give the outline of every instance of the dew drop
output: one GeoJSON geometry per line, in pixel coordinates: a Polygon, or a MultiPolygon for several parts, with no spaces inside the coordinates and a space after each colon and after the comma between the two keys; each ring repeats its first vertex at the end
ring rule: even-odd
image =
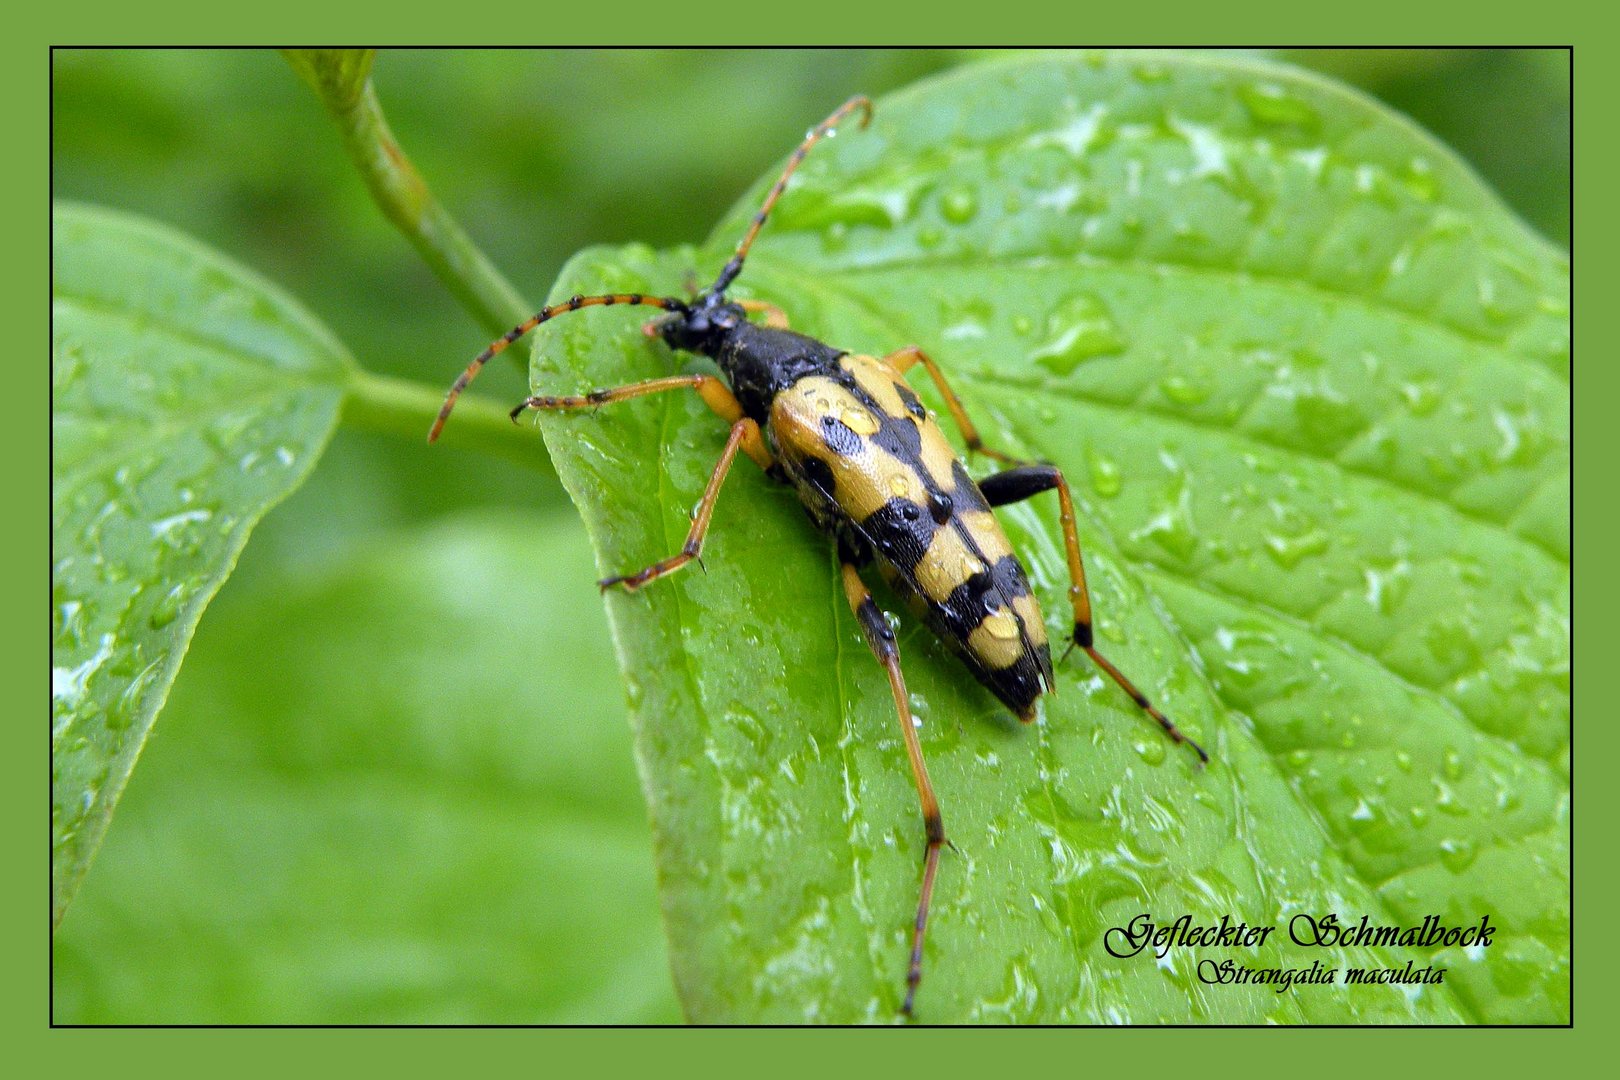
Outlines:
{"type": "Polygon", "coordinates": [[[1459,873],[1467,869],[1474,861],[1478,854],[1477,847],[1472,841],[1465,839],[1448,838],[1440,843],[1440,862],[1454,873],[1459,873]]]}
{"type": "Polygon", "coordinates": [[[875,433],[879,427],[878,421],[874,418],[870,412],[862,408],[851,406],[846,406],[839,412],[839,419],[849,428],[861,436],[869,436],[875,433]]]}
{"type": "Polygon", "coordinates": [[[161,598],[149,617],[149,625],[154,629],[161,629],[174,622],[180,612],[186,586],[180,585],[170,590],[161,598]]]}
{"type": "Polygon", "coordinates": [[[1319,122],[1319,115],[1311,105],[1286,91],[1283,87],[1272,83],[1257,83],[1240,87],[1239,96],[1245,108],[1256,122],[1268,125],[1313,129],[1319,122]]]}
{"type": "Polygon", "coordinates": [[[1416,416],[1427,416],[1434,412],[1440,403],[1441,397],[1437,384],[1430,379],[1400,385],[1400,391],[1409,410],[1416,416]]]}
{"type": "Polygon", "coordinates": [[[1196,405],[1208,399],[1212,390],[1206,385],[1195,382],[1182,375],[1170,375],[1161,381],[1160,386],[1165,395],[1173,402],[1183,405],[1196,405]]]}
{"type": "Polygon", "coordinates": [[[941,213],[946,220],[954,224],[964,224],[972,220],[978,212],[978,199],[976,194],[971,188],[959,187],[947,191],[941,198],[941,213]]]}
{"type": "Polygon", "coordinates": [[[830,254],[842,251],[848,247],[848,228],[845,222],[836,221],[829,224],[821,233],[823,251],[830,254]]]}
{"type": "Polygon", "coordinates": [[[1059,303],[1047,316],[1044,341],[1030,353],[1030,358],[1053,373],[1062,376],[1070,374],[1082,362],[1097,357],[1116,354],[1124,350],[1127,344],[1125,337],[1106,306],[1101,300],[1088,294],[1073,294],[1059,303]]]}
{"type": "Polygon", "coordinates": [[[991,635],[1002,640],[1008,640],[1016,636],[1018,631],[1016,620],[1004,611],[998,609],[986,617],[982,624],[991,635]]]}
{"type": "Polygon", "coordinates": [[[1438,197],[1438,183],[1432,167],[1427,158],[1415,157],[1409,162],[1403,179],[1407,188],[1415,197],[1424,202],[1434,202],[1438,197]]]}
{"type": "Polygon", "coordinates": [[[1092,487],[1099,496],[1105,498],[1117,497],[1122,488],[1122,477],[1119,465],[1109,457],[1092,451],[1088,456],[1088,462],[1092,487]]]}
{"type": "Polygon", "coordinates": [[[1323,387],[1297,393],[1293,402],[1294,411],[1301,430],[1316,444],[1329,446],[1338,444],[1351,437],[1366,426],[1365,418],[1355,404],[1335,391],[1323,387]]]}
{"type": "Polygon", "coordinates": [[[1329,547],[1330,539],[1326,532],[1319,530],[1313,530],[1303,535],[1296,537],[1269,536],[1265,537],[1265,547],[1267,552],[1277,564],[1285,569],[1292,569],[1307,557],[1323,553],[1329,547]]]}

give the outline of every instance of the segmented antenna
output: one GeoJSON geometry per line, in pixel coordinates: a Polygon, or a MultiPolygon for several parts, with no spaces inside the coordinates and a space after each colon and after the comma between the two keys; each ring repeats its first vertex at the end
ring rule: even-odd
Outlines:
{"type": "Polygon", "coordinates": [[[667,311],[684,311],[687,305],[680,299],[644,296],[640,293],[584,296],[577,295],[562,303],[545,308],[498,339],[471,361],[466,369],[455,381],[429,432],[428,439],[430,443],[437,440],[458,398],[488,360],[504,351],[507,347],[539,325],[559,315],[591,306],[612,306],[616,304],[654,306],[667,311]]]}
{"type": "Polygon", "coordinates": [[[719,295],[733,282],[740,272],[749,249],[788,182],[813,145],[834,131],[840,123],[856,110],[862,111],[861,128],[865,128],[870,122],[872,114],[872,102],[863,95],[857,95],[847,101],[807,134],[804,140],[792,154],[782,174],[770,190],[760,210],[754,215],[750,226],[731,259],[725,265],[710,292],[719,295]]]}

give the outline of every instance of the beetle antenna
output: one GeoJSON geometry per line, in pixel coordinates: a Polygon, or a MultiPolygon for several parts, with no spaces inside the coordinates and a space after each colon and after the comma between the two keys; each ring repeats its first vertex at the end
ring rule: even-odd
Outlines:
{"type": "Polygon", "coordinates": [[[659,307],[667,311],[688,311],[688,305],[679,299],[643,295],[638,293],[584,296],[576,295],[565,302],[547,307],[506,333],[473,359],[454,383],[429,432],[428,438],[429,444],[437,440],[459,396],[476,376],[486,362],[539,325],[557,316],[591,306],[636,305],[659,307]]]}
{"type": "Polygon", "coordinates": [[[831,133],[852,113],[858,110],[862,112],[861,125],[862,130],[870,123],[873,109],[870,99],[862,94],[851,98],[807,134],[804,140],[791,155],[782,174],[770,190],[760,210],[753,216],[750,227],[709,291],[717,295],[724,292],[740,273],[748,251],[790,178],[802,162],[812,146],[831,133]]]}

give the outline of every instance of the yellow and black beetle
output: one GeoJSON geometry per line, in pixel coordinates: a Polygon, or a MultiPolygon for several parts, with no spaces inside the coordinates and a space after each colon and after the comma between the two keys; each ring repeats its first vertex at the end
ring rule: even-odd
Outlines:
{"type": "Polygon", "coordinates": [[[1055,465],[1022,463],[984,445],[939,367],[913,345],[881,358],[852,354],[788,329],[785,314],[772,304],[725,298],[771,210],[810,148],[856,111],[869,123],[872,103],[857,95],[812,130],[792,155],[715,284],[689,300],[631,294],[580,296],[544,309],[506,334],[473,360],[451,390],[428,436],[436,440],[460,393],[488,360],[544,321],[589,306],[643,305],[669,312],[644,328],[673,348],[713,358],[725,377],[686,373],[574,396],[532,396],[512,411],[592,408],[666,390],[693,389],[731,428],[680,553],[632,573],[606,579],[599,585],[634,590],[698,558],[722,483],[740,448],[773,478],[792,484],[812,521],[837,542],[846,597],[874,654],[887,672],[923,814],[927,842],[902,1012],[911,1013],[920,976],[928,910],[946,833],[910,712],[895,635],[857,571],[874,562],[887,583],[965,663],[974,676],[1025,722],[1034,720],[1037,697],[1056,688],[1046,628],[1025,572],[990,509],[1055,489],[1059,497],[1074,619],[1071,648],[1077,645],[1178,743],[1185,742],[1207,763],[1206,752],[1180,732],[1093,644],[1092,619],[1069,486],[1055,465]],[[1012,465],[976,483],[902,376],[920,362],[935,383],[968,448],[1012,465]],[[748,321],[750,312],[764,313],[763,326],[748,321]]]}

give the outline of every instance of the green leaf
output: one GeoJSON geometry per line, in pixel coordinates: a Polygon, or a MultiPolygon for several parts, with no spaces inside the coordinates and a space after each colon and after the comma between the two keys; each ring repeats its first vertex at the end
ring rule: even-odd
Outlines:
{"type": "MultiPolygon", "coordinates": [[[[917,1013],[924,1022],[1562,1022],[1568,1019],[1568,264],[1517,221],[1443,146],[1361,96],[1287,68],[1219,58],[1118,56],[1044,57],[973,67],[880,101],[873,125],[814,150],[763,234],[738,289],[783,305],[798,328],[853,351],[881,354],[917,342],[941,363],[992,445],[1061,465],[1074,483],[1101,647],[1214,756],[1202,772],[1084,659],[1069,658],[1037,725],[1021,729],[930,635],[907,620],[899,638],[927,758],[956,850],[943,859],[917,1013]],[[1287,925],[1299,913],[1402,926],[1440,919],[1499,928],[1488,948],[1297,947],[1287,925]],[[1164,959],[1109,956],[1103,935],[1140,914],[1280,928],[1259,948],[1173,948],[1164,959]],[[1336,986],[1206,985],[1198,962],[1335,969],[1336,986]],[[1445,968],[1439,986],[1342,985],[1348,968],[1406,968],[1445,968]]],[[[726,483],[704,554],[707,569],[608,599],[652,805],[678,988],[695,1021],[890,1021],[899,1005],[924,837],[886,685],[839,593],[831,547],[808,526],[792,494],[743,464],[726,483]]],[[[608,573],[633,569],[678,549],[723,435],[695,400],[668,395],[539,422],[608,573]]],[[[640,335],[635,315],[592,311],[541,328],[531,382],[547,394],[626,382],[694,364],[640,335]]],[[[770,175],[698,252],[591,251],[571,263],[553,295],[623,289],[678,292],[687,269],[713,274],[747,223],[770,175]]],[[[1002,512],[1055,636],[1067,617],[1057,509],[1048,495],[1002,512]]]]}
{"type": "Polygon", "coordinates": [[[220,597],[202,630],[112,832],[54,944],[53,1019],[59,1023],[647,1023],[679,1020],[657,906],[650,844],[603,612],[589,584],[591,555],[577,521],[528,513],[477,518],[400,532],[303,580],[243,579],[220,597]]]}
{"type": "Polygon", "coordinates": [[[59,921],[98,845],[205,606],[230,572],[255,523],[303,480],[331,435],[352,363],[340,345],[292,299],[251,273],[171,230],[130,216],[83,206],[59,205],[53,210],[52,497],[52,918],[59,921]]]}

